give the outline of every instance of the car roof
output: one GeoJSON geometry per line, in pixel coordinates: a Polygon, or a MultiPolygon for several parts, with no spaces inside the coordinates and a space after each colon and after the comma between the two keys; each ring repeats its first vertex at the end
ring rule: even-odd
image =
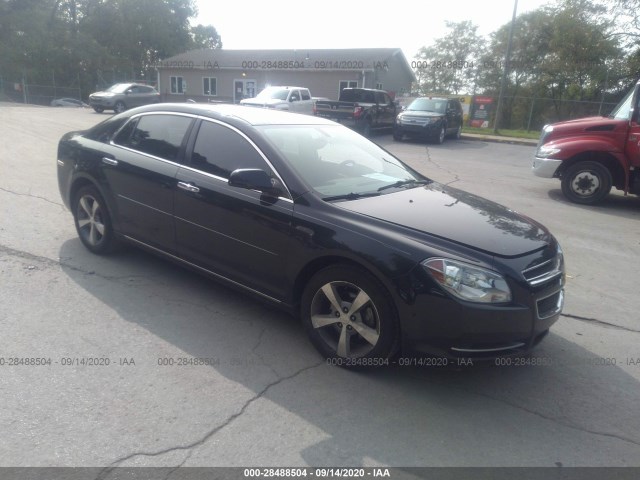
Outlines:
{"type": "Polygon", "coordinates": [[[264,125],[331,125],[335,122],[320,117],[240,105],[228,104],[167,103],[161,103],[141,107],[128,111],[132,113],[155,112],[188,113],[223,120],[236,119],[253,126],[264,125]]]}

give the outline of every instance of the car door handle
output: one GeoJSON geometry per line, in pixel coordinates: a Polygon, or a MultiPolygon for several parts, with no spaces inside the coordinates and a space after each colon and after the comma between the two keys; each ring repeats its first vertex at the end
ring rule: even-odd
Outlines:
{"type": "Polygon", "coordinates": [[[118,165],[118,161],[112,158],[106,157],[102,157],[102,162],[108,165],[116,166],[118,165]]]}
{"type": "Polygon", "coordinates": [[[190,183],[182,182],[178,182],[178,187],[184,190],[191,192],[197,193],[201,190],[200,189],[194,185],[190,183]]]}

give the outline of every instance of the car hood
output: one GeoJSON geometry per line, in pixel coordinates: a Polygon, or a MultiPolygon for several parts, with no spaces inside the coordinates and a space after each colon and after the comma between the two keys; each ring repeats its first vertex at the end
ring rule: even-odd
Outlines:
{"type": "Polygon", "coordinates": [[[383,195],[342,202],[337,205],[344,209],[448,240],[498,257],[516,257],[546,247],[552,240],[551,234],[540,224],[501,205],[469,193],[435,183],[426,186],[399,191],[383,195]]]}
{"type": "Polygon", "coordinates": [[[400,116],[407,116],[425,118],[442,117],[446,114],[435,112],[430,111],[414,110],[405,110],[399,113],[400,116]]]}
{"type": "Polygon", "coordinates": [[[253,99],[243,99],[240,103],[244,105],[249,105],[266,106],[273,106],[281,104],[286,103],[286,101],[278,99],[269,99],[265,100],[253,99]]]}
{"type": "Polygon", "coordinates": [[[116,95],[116,94],[112,92],[101,91],[90,94],[90,97],[108,97],[116,95]]]}

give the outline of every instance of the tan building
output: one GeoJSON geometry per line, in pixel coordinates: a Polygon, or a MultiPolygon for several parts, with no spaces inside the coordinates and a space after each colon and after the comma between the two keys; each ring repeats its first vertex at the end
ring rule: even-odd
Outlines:
{"type": "Polygon", "coordinates": [[[184,101],[189,98],[196,101],[227,102],[237,103],[243,98],[253,97],[268,85],[289,85],[309,88],[312,96],[337,99],[342,88],[353,87],[378,88],[390,92],[392,96],[400,96],[409,94],[416,77],[400,48],[366,48],[362,49],[247,50],[227,50],[221,49],[189,51],[164,60],[158,66],[158,88],[164,101],[184,101]]]}

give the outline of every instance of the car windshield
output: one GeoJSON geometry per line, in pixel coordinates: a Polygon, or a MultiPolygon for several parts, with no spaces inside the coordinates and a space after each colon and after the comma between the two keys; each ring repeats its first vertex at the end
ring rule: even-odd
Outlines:
{"type": "Polygon", "coordinates": [[[359,134],[339,125],[267,125],[259,127],[273,147],[284,157],[310,187],[324,197],[340,197],[357,198],[364,195],[377,195],[393,191],[397,188],[409,188],[417,186],[417,182],[429,182],[429,180],[415,172],[389,153],[359,134]]]}
{"type": "Polygon", "coordinates": [[[124,93],[130,86],[130,84],[115,84],[107,89],[106,91],[108,92],[117,93],[124,93]]]}
{"type": "Polygon", "coordinates": [[[439,113],[445,113],[446,109],[446,105],[447,101],[442,99],[420,98],[416,98],[407,108],[408,111],[429,111],[439,113]]]}
{"type": "Polygon", "coordinates": [[[621,120],[630,120],[632,113],[632,107],[631,107],[633,96],[635,89],[631,89],[627,94],[615,108],[609,116],[616,119],[621,120]]]}
{"type": "Polygon", "coordinates": [[[257,95],[257,99],[267,100],[271,99],[286,100],[289,92],[289,89],[270,88],[266,88],[257,95]]]}

